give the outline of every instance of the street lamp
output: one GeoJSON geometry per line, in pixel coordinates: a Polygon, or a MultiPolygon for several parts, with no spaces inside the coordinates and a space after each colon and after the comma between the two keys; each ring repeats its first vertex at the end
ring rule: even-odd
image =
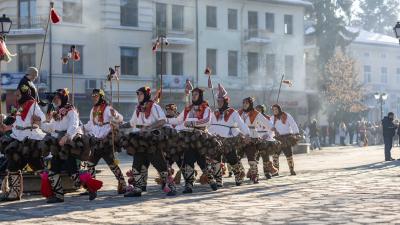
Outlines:
{"type": "MultiPolygon", "coordinates": [[[[5,38],[6,34],[8,34],[11,28],[12,24],[12,22],[10,18],[6,17],[6,16],[4,13],[2,17],[0,17],[0,39],[4,42],[5,42],[5,38]]],[[[0,61],[0,99],[0,113],[2,113],[2,89],[1,85],[2,81],[1,70],[1,58],[0,61]]]]}
{"type": "Polygon", "coordinates": [[[397,22],[395,26],[393,28],[396,38],[399,39],[399,44],[400,42],[400,22],[397,22]]]}
{"type": "Polygon", "coordinates": [[[378,102],[379,104],[380,102],[380,110],[381,118],[383,118],[383,105],[386,100],[387,100],[388,96],[386,93],[376,93],[375,92],[374,97],[378,102]]]}

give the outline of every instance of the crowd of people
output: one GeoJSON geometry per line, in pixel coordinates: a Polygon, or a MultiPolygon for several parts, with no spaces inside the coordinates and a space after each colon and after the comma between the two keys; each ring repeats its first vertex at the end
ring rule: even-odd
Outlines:
{"type": "Polygon", "coordinates": [[[279,175],[279,157],[281,153],[285,155],[291,175],[296,175],[292,147],[296,145],[299,139],[299,130],[294,118],[277,104],[271,107],[273,115],[266,115],[266,106],[260,105],[256,106],[254,99],[250,97],[244,98],[241,109],[236,110],[229,106],[230,98],[226,90],[219,83],[217,99],[218,107],[213,111],[204,98],[202,88],[191,89],[191,101],[180,114],[175,104],[167,104],[165,110],[158,104],[149,87],[142,87],[136,91],[138,104],[133,110],[131,119],[125,122],[123,117],[106,99],[105,92],[100,89],[94,89],[91,96],[93,106],[90,113],[90,119],[85,125],[80,122],[78,110],[70,101],[70,94],[66,88],[57,90],[52,96],[50,104],[45,104],[39,99],[33,81],[39,72],[34,68],[29,68],[26,76],[21,82],[16,92],[19,109],[1,119],[0,151],[7,158],[6,175],[2,183],[2,200],[20,200],[23,192],[23,175],[21,171],[28,166],[34,171],[40,171],[42,180],[41,187],[42,195],[47,198],[47,203],[58,203],[64,201],[64,189],[62,185],[61,172],[67,173],[76,187],[84,187],[90,200],[97,198],[97,191],[103,186],[102,181],[96,179],[96,166],[100,159],[104,159],[117,181],[117,192],[127,197],[139,197],[146,191],[149,165],[153,165],[159,174],[158,181],[163,191],[169,196],[176,195],[176,177],[179,172],[185,180],[183,194],[189,194],[193,192],[196,176],[195,163],[201,168],[200,183],[208,184],[213,192],[223,186],[222,173],[225,162],[234,176],[236,185],[240,186],[246,176],[253,184],[259,183],[258,160],[262,159],[265,178],[269,179],[279,175]],[[126,172],[127,182],[114,154],[124,149],[132,158],[132,169],[126,172]],[[250,167],[246,175],[241,159],[245,156],[250,167]],[[172,167],[175,163],[180,171],[174,171],[172,167]],[[45,112],[40,104],[48,107],[45,112]]]}
{"type": "MultiPolygon", "coordinates": [[[[356,122],[330,122],[329,125],[319,125],[317,120],[314,120],[309,123],[303,125],[299,125],[302,132],[307,139],[310,144],[312,149],[320,149],[327,146],[334,146],[338,145],[342,146],[349,145],[368,146],[373,145],[379,145],[383,144],[382,128],[382,124],[379,122],[355,121],[356,122]]],[[[396,137],[398,141],[398,136],[396,137]]]]}

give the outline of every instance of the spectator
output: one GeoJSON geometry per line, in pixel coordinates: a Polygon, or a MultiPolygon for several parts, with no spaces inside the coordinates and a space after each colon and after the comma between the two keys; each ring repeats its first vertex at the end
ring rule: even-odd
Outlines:
{"type": "Polygon", "coordinates": [[[395,134],[397,127],[393,122],[394,118],[394,113],[389,111],[388,116],[386,116],[382,119],[383,135],[385,147],[385,161],[391,161],[395,160],[391,157],[391,150],[393,142],[393,138],[395,134]]]}
{"type": "Polygon", "coordinates": [[[331,146],[335,144],[335,140],[336,134],[335,124],[334,122],[330,122],[329,125],[329,131],[328,129],[329,135],[329,145],[331,145],[331,146]]]}
{"type": "Polygon", "coordinates": [[[353,141],[354,135],[356,128],[356,126],[354,122],[350,122],[348,125],[349,140],[349,144],[352,145],[353,145],[353,141]]]}
{"type": "Polygon", "coordinates": [[[319,138],[319,128],[317,124],[317,121],[314,119],[310,125],[309,128],[309,133],[311,146],[311,150],[319,148],[317,149],[321,150],[321,146],[319,138]]]}
{"type": "Polygon", "coordinates": [[[340,144],[341,146],[345,146],[345,142],[347,130],[346,126],[344,122],[341,122],[339,128],[340,144]]]}

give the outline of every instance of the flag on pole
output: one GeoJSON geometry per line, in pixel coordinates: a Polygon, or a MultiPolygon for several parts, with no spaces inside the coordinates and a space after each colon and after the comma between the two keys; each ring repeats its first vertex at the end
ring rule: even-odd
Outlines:
{"type": "Polygon", "coordinates": [[[75,61],[80,61],[80,54],[78,50],[76,49],[75,45],[72,45],[71,48],[71,52],[70,50],[71,56],[70,54],[71,59],[73,59],[75,61]]]}
{"type": "Polygon", "coordinates": [[[61,20],[61,18],[58,14],[54,8],[51,8],[50,17],[53,24],[56,24],[60,22],[61,20]]]}
{"type": "Polygon", "coordinates": [[[16,54],[11,54],[7,48],[6,44],[3,38],[0,37],[0,61],[10,62],[12,60],[11,56],[12,57],[16,56],[16,54]]]}
{"type": "Polygon", "coordinates": [[[213,86],[212,84],[211,75],[212,71],[210,67],[208,67],[205,69],[205,73],[204,71],[205,75],[209,76],[208,77],[208,88],[211,88],[212,90],[213,86]]]}
{"type": "Polygon", "coordinates": [[[154,54],[158,49],[160,44],[159,40],[155,40],[157,41],[153,44],[152,51],[154,54]]]}
{"type": "Polygon", "coordinates": [[[288,85],[290,87],[292,87],[293,84],[291,80],[283,80],[282,83],[288,85]]]}

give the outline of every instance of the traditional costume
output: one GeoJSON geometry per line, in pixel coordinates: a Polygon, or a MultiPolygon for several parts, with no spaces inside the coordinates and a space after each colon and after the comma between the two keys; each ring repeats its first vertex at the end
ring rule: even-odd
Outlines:
{"type": "MultiPolygon", "coordinates": [[[[243,99],[243,105],[246,101],[249,106],[240,110],[239,113],[241,117],[250,130],[250,136],[253,140],[251,141],[255,141],[263,136],[258,132],[263,130],[272,128],[272,124],[260,113],[254,109],[254,99],[250,97],[243,99]]],[[[245,150],[248,161],[250,167],[249,171],[248,176],[254,183],[258,183],[259,176],[258,172],[258,168],[257,164],[256,157],[258,153],[257,145],[249,145],[245,150]]]]}
{"type": "MultiPolygon", "coordinates": [[[[210,123],[212,113],[207,102],[203,100],[203,90],[199,88],[192,89],[192,96],[194,93],[198,93],[198,100],[192,100],[192,104],[188,106],[181,112],[177,118],[168,118],[167,121],[169,124],[174,125],[183,126],[181,132],[196,133],[196,130],[200,131],[198,136],[200,136],[200,133],[206,133],[207,128],[210,123]]],[[[185,149],[184,152],[183,168],[184,172],[185,186],[183,193],[192,193],[195,179],[195,172],[194,167],[195,161],[199,165],[203,173],[203,177],[213,190],[217,190],[217,185],[214,179],[211,167],[207,165],[206,152],[201,152],[192,145],[185,149]]],[[[196,137],[196,135],[192,135],[192,137],[196,137]]],[[[196,139],[191,141],[197,141],[196,139]]]]}
{"type": "MultiPolygon", "coordinates": [[[[123,116],[110,106],[106,101],[104,91],[100,89],[94,89],[92,93],[92,97],[98,96],[99,100],[98,101],[91,110],[89,121],[84,126],[85,134],[89,136],[92,150],[87,163],[87,167],[93,178],[96,178],[96,171],[95,167],[102,157],[118,181],[118,186],[117,190],[118,194],[124,194],[126,190],[126,183],[122,172],[115,159],[115,147],[118,143],[115,137],[117,132],[112,128],[123,122],[123,116]],[[112,116],[112,110],[116,114],[112,116]]],[[[121,151],[118,146],[118,151],[121,151]]]]}
{"type": "Polygon", "coordinates": [[[45,116],[35,100],[32,96],[29,87],[23,84],[18,90],[20,94],[18,101],[18,109],[16,113],[15,121],[12,126],[10,137],[4,136],[1,141],[2,145],[1,151],[5,154],[8,160],[7,174],[3,181],[2,188],[3,195],[1,199],[4,200],[20,200],[23,192],[23,179],[21,170],[27,165],[34,170],[39,170],[43,168],[41,160],[41,154],[37,147],[39,143],[46,135],[39,127],[40,123],[45,120],[45,116]]]}
{"type": "Polygon", "coordinates": [[[299,130],[297,125],[293,118],[289,113],[282,111],[281,106],[276,104],[271,107],[277,109],[278,113],[273,115],[271,118],[275,132],[276,137],[275,138],[281,142],[281,147],[279,152],[273,155],[273,163],[275,167],[279,170],[279,155],[283,152],[286,157],[291,175],[296,175],[294,168],[293,152],[292,147],[297,144],[298,139],[297,137],[299,130]]]}
{"type": "MultiPolygon", "coordinates": [[[[146,190],[147,180],[147,173],[150,163],[156,168],[161,178],[162,187],[169,197],[176,194],[176,188],[171,175],[169,174],[167,162],[161,149],[157,149],[154,145],[153,148],[143,149],[134,149],[133,155],[132,176],[133,180],[128,191],[124,196],[127,197],[137,197],[141,196],[142,191],[146,190]]],[[[145,133],[151,136],[154,129],[159,129],[164,125],[166,118],[165,114],[159,105],[151,100],[151,90],[147,87],[143,87],[137,90],[137,94],[144,94],[144,99],[140,101],[135,110],[130,121],[130,124],[133,129],[134,133],[145,133]]],[[[148,143],[146,144],[152,145],[152,143],[148,143]]]]}
{"type": "MultiPolygon", "coordinates": [[[[42,129],[51,134],[50,140],[53,139],[57,140],[61,147],[61,151],[51,151],[51,160],[48,173],[42,173],[42,193],[44,197],[48,198],[47,203],[56,203],[64,201],[64,192],[60,175],[62,171],[66,171],[73,181],[76,187],[83,185],[89,191],[89,200],[94,200],[97,196],[97,190],[101,188],[103,182],[92,179],[91,175],[87,172],[80,174],[77,160],[79,159],[73,150],[75,143],[81,141],[83,132],[79,124],[79,116],[77,111],[74,106],[68,103],[69,97],[69,92],[65,89],[58,89],[55,94],[55,98],[59,98],[61,105],[55,105],[56,111],[52,112],[51,119],[47,122],[42,124],[42,129]]],[[[55,104],[55,100],[53,98],[53,104],[55,104]]],[[[87,149],[89,146],[85,146],[87,149]]]]}
{"type": "MultiPolygon", "coordinates": [[[[212,134],[217,135],[223,138],[223,142],[224,152],[224,158],[227,163],[232,166],[232,171],[235,176],[235,181],[238,186],[242,183],[245,174],[243,166],[237,152],[238,151],[237,138],[239,135],[248,136],[251,134],[249,129],[240,116],[238,112],[229,106],[229,100],[228,94],[221,84],[218,85],[219,88],[218,99],[223,101],[224,103],[214,114],[211,119],[211,124],[208,131],[212,134]]],[[[214,176],[216,180],[218,186],[222,186],[222,171],[220,157],[219,160],[213,164],[214,168],[214,176]]]]}

